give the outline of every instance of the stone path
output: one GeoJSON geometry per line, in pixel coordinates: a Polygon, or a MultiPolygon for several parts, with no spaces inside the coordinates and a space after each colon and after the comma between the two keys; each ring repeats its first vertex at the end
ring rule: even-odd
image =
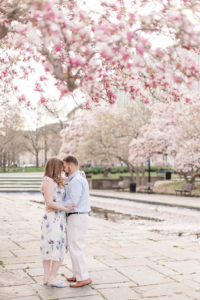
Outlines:
{"type": "MultiPolygon", "coordinates": [[[[135,228],[132,226],[119,224],[95,218],[90,218],[90,228],[87,235],[86,246],[86,253],[87,261],[93,283],[91,286],[75,289],[69,287],[62,289],[50,288],[42,284],[43,269],[39,255],[40,221],[44,209],[43,205],[31,202],[33,195],[14,194],[6,194],[0,193],[0,200],[0,299],[25,300],[56,300],[60,299],[89,300],[98,300],[102,299],[113,300],[150,300],[154,299],[161,300],[174,299],[172,300],[200,299],[200,246],[187,241],[180,240],[176,237],[165,236],[145,230],[135,228]]],[[[71,275],[71,263],[68,254],[59,272],[62,279],[71,275]]]]}

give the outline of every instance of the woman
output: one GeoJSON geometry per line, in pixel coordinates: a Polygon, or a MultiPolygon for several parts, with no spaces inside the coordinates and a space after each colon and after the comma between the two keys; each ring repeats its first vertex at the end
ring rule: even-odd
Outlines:
{"type": "Polygon", "coordinates": [[[65,194],[65,190],[62,176],[61,175],[63,169],[63,165],[62,161],[56,158],[50,158],[47,162],[45,166],[45,172],[42,183],[42,192],[46,205],[55,209],[57,211],[49,213],[44,213],[41,226],[41,244],[40,249],[43,262],[44,272],[44,284],[55,287],[66,287],[61,280],[60,282],[56,279],[58,270],[61,265],[66,253],[67,249],[66,237],[67,232],[66,227],[66,216],[65,212],[71,210],[76,207],[74,204],[68,207],[64,207],[58,203],[64,201],[65,194]]]}

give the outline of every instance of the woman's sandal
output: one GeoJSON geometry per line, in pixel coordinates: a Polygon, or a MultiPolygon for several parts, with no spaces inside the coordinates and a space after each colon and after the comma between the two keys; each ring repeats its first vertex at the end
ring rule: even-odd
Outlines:
{"type": "Polygon", "coordinates": [[[48,284],[48,281],[45,281],[43,278],[43,284],[46,285],[48,284]]]}
{"type": "Polygon", "coordinates": [[[47,286],[51,287],[64,288],[67,286],[65,285],[64,284],[61,280],[60,282],[59,282],[55,284],[51,284],[47,283],[47,286]]]}

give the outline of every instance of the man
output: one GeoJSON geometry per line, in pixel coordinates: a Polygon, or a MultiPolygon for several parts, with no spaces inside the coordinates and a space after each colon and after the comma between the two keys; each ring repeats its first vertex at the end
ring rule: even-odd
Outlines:
{"type": "Polygon", "coordinates": [[[87,180],[80,174],[78,161],[76,157],[72,156],[68,156],[63,159],[63,169],[69,178],[69,183],[66,189],[66,195],[65,202],[59,203],[66,207],[73,203],[78,206],[74,209],[67,213],[67,224],[68,242],[69,250],[72,263],[73,278],[67,278],[67,280],[71,282],[76,282],[70,284],[70,287],[81,287],[92,283],[92,281],[89,277],[88,271],[86,263],[84,247],[84,242],[89,223],[89,219],[88,212],[90,212],[89,188],[87,180]]]}

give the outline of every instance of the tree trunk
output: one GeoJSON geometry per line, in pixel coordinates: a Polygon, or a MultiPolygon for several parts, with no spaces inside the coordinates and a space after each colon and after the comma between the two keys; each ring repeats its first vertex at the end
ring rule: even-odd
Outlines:
{"type": "Polygon", "coordinates": [[[7,152],[3,151],[3,157],[2,170],[4,174],[6,171],[6,153],[7,152]]]}
{"type": "Polygon", "coordinates": [[[195,180],[197,176],[200,176],[200,173],[198,171],[194,173],[191,177],[192,178],[188,178],[188,176],[187,172],[180,171],[180,172],[183,176],[185,180],[186,183],[193,184],[193,188],[195,184],[195,180]]]}
{"type": "Polygon", "coordinates": [[[136,177],[136,183],[139,187],[140,185],[140,167],[138,171],[135,167],[136,177]]]}
{"type": "Polygon", "coordinates": [[[44,148],[45,154],[45,164],[47,161],[47,150],[48,152],[47,141],[45,137],[45,150],[44,148]]]}
{"type": "Polygon", "coordinates": [[[128,168],[131,175],[131,179],[133,183],[134,181],[134,177],[132,167],[128,162],[125,162],[128,168]]]}
{"type": "Polygon", "coordinates": [[[108,167],[107,165],[104,170],[104,174],[103,177],[106,178],[108,177],[108,170],[109,172],[108,167]]]}
{"type": "Polygon", "coordinates": [[[38,150],[36,153],[36,168],[40,167],[39,166],[38,155],[38,150]]]}
{"type": "Polygon", "coordinates": [[[144,186],[145,184],[145,169],[143,163],[142,163],[140,167],[140,169],[142,173],[141,185],[144,186]]]}

